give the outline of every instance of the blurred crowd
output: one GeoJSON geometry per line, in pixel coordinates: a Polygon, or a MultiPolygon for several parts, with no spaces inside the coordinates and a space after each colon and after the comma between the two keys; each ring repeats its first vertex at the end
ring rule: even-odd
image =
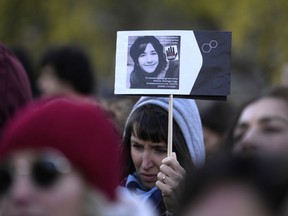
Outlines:
{"type": "Polygon", "coordinates": [[[90,58],[83,48],[72,44],[52,47],[43,54],[36,68],[32,68],[28,53],[23,50],[10,48],[0,43],[0,215],[7,216],[29,215],[34,216],[158,216],[259,216],[288,216],[288,87],[283,83],[277,85],[269,86],[253,98],[236,105],[229,101],[197,100],[185,98],[173,98],[173,121],[172,154],[167,157],[169,101],[169,97],[143,96],[121,96],[105,97],[97,93],[99,83],[90,58]]]}

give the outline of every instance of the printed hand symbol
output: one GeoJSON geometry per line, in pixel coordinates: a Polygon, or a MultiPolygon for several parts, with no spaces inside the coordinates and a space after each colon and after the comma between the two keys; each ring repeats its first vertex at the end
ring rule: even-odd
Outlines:
{"type": "Polygon", "coordinates": [[[175,53],[175,51],[174,47],[170,46],[166,51],[168,61],[169,60],[175,60],[177,56],[178,53],[175,53]]]}

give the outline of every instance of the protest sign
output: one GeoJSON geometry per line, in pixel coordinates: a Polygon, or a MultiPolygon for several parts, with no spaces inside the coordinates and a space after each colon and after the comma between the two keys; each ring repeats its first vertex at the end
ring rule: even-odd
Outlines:
{"type": "Polygon", "coordinates": [[[115,94],[140,95],[169,95],[195,97],[209,97],[214,96],[225,97],[230,94],[230,86],[231,48],[231,32],[216,31],[160,30],[155,31],[117,31],[116,53],[115,76],[115,94]],[[146,47],[147,43],[151,45],[146,47]]]}
{"type": "Polygon", "coordinates": [[[214,99],[224,100],[230,94],[231,42],[231,32],[209,31],[182,31],[162,30],[160,31],[121,31],[117,32],[116,52],[115,79],[115,86],[114,93],[128,95],[169,95],[167,156],[172,156],[173,124],[173,95],[184,97],[214,99]]]}

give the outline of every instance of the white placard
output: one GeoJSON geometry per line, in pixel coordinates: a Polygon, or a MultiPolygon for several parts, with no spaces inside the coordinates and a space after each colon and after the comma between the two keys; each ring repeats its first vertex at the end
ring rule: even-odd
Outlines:
{"type": "Polygon", "coordinates": [[[161,30],[157,31],[118,31],[117,34],[116,53],[115,76],[115,94],[158,95],[189,95],[202,66],[203,62],[203,58],[198,44],[193,31],[184,31],[161,30]],[[157,45],[158,49],[155,47],[155,38],[162,45],[161,55],[159,51],[161,46],[157,45]],[[133,58],[130,53],[132,44],[134,44],[133,53],[133,58]],[[135,80],[135,76],[137,81],[142,81],[135,84],[130,80],[135,80]],[[163,64],[162,58],[165,58],[167,64],[163,64]],[[139,60],[140,55],[145,60],[139,60]],[[140,72],[141,76],[141,79],[137,77],[140,72]],[[131,72],[133,75],[133,79],[131,79],[131,72]],[[145,54],[140,54],[144,52],[145,54]],[[157,66],[158,68],[154,70],[157,66]],[[161,61],[162,63],[160,68],[161,61]]]}

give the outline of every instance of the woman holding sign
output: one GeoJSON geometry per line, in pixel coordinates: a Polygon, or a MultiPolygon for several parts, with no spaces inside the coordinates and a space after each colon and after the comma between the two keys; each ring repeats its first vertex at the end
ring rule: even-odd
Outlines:
{"type": "Polygon", "coordinates": [[[128,188],[131,193],[140,197],[143,202],[151,202],[154,206],[154,210],[161,215],[166,212],[175,213],[178,205],[177,201],[180,185],[186,173],[204,164],[205,156],[202,128],[198,110],[194,100],[174,98],[173,109],[174,118],[173,129],[173,152],[172,157],[167,157],[168,119],[169,99],[157,97],[142,97],[134,106],[127,120],[124,134],[123,149],[122,149],[128,163],[126,168],[124,180],[122,186],[128,188]]]}
{"type": "Polygon", "coordinates": [[[130,56],[132,57],[134,64],[134,68],[130,75],[130,88],[150,88],[159,87],[159,85],[154,85],[152,80],[164,78],[179,78],[179,68],[177,64],[172,64],[172,60],[176,60],[178,53],[176,53],[173,47],[170,48],[166,51],[169,57],[167,61],[167,59],[163,46],[156,37],[152,36],[143,36],[137,38],[130,48],[130,56]]]}

